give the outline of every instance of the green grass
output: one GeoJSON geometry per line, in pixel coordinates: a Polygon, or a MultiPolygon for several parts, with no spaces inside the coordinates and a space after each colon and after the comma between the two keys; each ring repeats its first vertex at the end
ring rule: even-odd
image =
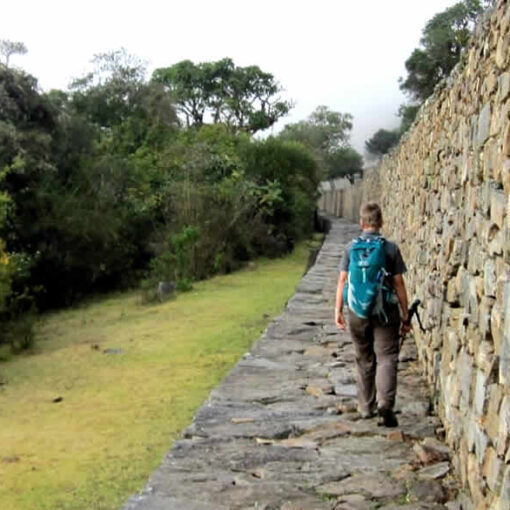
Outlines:
{"type": "Polygon", "coordinates": [[[164,304],[142,307],[138,292],[114,296],[73,309],[44,316],[37,325],[38,340],[34,352],[13,358],[0,366],[1,379],[7,383],[0,387],[0,506],[1,510],[118,509],[128,496],[142,487],[174,440],[190,422],[195,412],[213,388],[258,337],[270,319],[279,313],[292,293],[303,272],[308,252],[307,246],[300,244],[292,255],[283,259],[257,261],[251,269],[197,283],[192,291],[164,304]],[[122,349],[122,354],[103,354],[105,348],[122,349]],[[52,402],[55,397],[63,397],[61,403],[52,402]]]}

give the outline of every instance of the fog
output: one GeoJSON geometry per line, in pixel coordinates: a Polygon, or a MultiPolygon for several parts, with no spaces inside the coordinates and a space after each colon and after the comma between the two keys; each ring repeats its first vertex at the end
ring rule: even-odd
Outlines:
{"type": "Polygon", "coordinates": [[[304,119],[316,106],[323,104],[336,111],[351,113],[355,119],[350,143],[362,153],[365,141],[380,128],[390,129],[400,124],[396,112],[405,99],[398,86],[398,78],[405,75],[404,62],[418,44],[424,24],[436,13],[455,3],[451,0],[429,0],[425,2],[402,0],[351,2],[343,0],[317,0],[313,2],[266,0],[247,2],[228,0],[147,1],[143,2],[97,1],[80,2],[31,0],[3,4],[0,22],[0,38],[24,42],[30,51],[26,56],[12,56],[12,64],[23,68],[38,78],[42,89],[66,88],[72,77],[80,76],[88,70],[92,55],[122,48],[149,61],[149,71],[187,59],[197,62],[217,60],[229,56],[238,65],[257,65],[263,70],[272,73],[285,89],[284,97],[294,101],[295,107],[288,116],[270,130],[275,134],[284,124],[304,119]]]}

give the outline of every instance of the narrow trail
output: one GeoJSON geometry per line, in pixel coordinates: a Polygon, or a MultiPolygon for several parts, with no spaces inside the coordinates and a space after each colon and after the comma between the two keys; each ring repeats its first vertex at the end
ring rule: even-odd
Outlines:
{"type": "Polygon", "coordinates": [[[333,322],[334,297],[339,263],[345,244],[360,231],[357,226],[338,219],[332,219],[331,229],[313,267],[303,278],[283,313],[271,323],[261,338],[212,393],[180,440],[176,441],[159,468],[154,472],[143,492],[129,500],[123,510],[220,510],[237,509],[296,510],[343,509],[460,510],[470,507],[454,501],[456,483],[449,473],[448,449],[434,437],[441,426],[440,421],[430,414],[425,382],[421,378],[413,339],[407,340],[400,355],[397,408],[400,425],[397,429],[378,428],[376,419],[360,420],[356,408],[356,390],[354,376],[354,354],[348,333],[338,331],[333,322]]]}

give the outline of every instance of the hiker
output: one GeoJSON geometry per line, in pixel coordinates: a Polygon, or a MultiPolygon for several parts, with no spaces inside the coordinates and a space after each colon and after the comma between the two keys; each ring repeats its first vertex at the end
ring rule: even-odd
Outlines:
{"type": "Polygon", "coordinates": [[[365,203],[360,210],[361,236],[354,240],[347,246],[341,263],[336,297],[335,316],[335,323],[343,331],[346,327],[346,322],[343,312],[344,303],[348,305],[348,320],[350,333],[354,344],[356,357],[358,398],[358,410],[363,420],[375,416],[376,409],[379,416],[379,424],[389,427],[399,426],[393,410],[395,401],[397,381],[397,368],[399,349],[399,333],[405,335],[411,328],[408,318],[408,299],[403,277],[406,267],[398,247],[395,243],[384,239],[380,233],[383,222],[381,208],[375,203],[365,203]]]}

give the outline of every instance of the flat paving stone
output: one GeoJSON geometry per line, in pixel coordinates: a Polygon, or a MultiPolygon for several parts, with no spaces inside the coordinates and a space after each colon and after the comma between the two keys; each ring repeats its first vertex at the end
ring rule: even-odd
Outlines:
{"type": "MultiPolygon", "coordinates": [[[[417,444],[431,444],[441,423],[429,410],[427,385],[421,377],[416,347],[409,337],[400,353],[399,382],[396,406],[400,426],[396,429],[379,428],[376,418],[362,420],[356,409],[354,350],[348,333],[337,330],[332,319],[339,263],[346,244],[359,233],[359,227],[339,219],[331,219],[331,227],[314,265],[301,280],[282,314],[271,322],[261,337],[210,395],[180,439],[176,441],[143,490],[129,499],[122,510],[235,510],[239,509],[276,510],[351,510],[376,508],[410,510],[446,510],[445,501],[453,502],[451,474],[446,488],[440,480],[420,480],[428,472],[413,446],[417,444]]],[[[440,466],[442,475],[449,467],[446,461],[440,466]]]]}
{"type": "Polygon", "coordinates": [[[133,498],[131,502],[127,504],[124,508],[126,510],[189,510],[229,510],[229,507],[220,505],[194,501],[192,498],[183,500],[169,497],[163,497],[157,495],[149,499],[143,497],[137,498],[133,498]]]}
{"type": "Polygon", "coordinates": [[[399,505],[395,503],[390,503],[392,504],[382,506],[377,509],[380,510],[446,510],[447,507],[443,506],[445,505],[430,503],[415,503],[399,505]]]}

